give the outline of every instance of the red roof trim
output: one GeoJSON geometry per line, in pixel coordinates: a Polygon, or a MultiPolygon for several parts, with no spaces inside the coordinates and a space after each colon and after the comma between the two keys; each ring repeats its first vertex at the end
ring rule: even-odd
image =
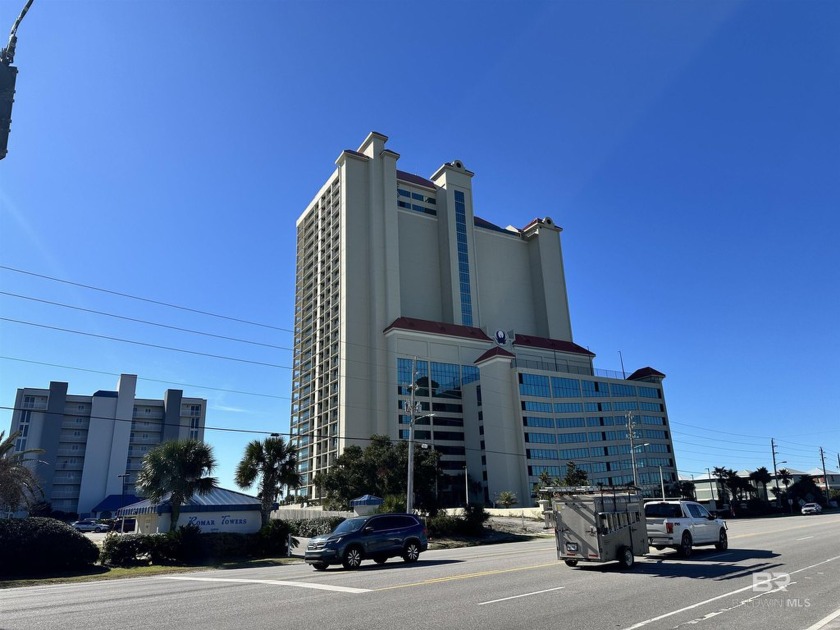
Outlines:
{"type": "Polygon", "coordinates": [[[514,346],[525,346],[558,351],[570,353],[587,355],[592,357],[597,356],[585,348],[569,341],[516,334],[513,342],[514,346]]]}
{"type": "Polygon", "coordinates": [[[515,355],[504,349],[497,346],[487,351],[474,361],[477,364],[495,357],[511,358],[515,358],[515,355]]]}
{"type": "Polygon", "coordinates": [[[637,370],[627,377],[627,380],[638,380],[644,378],[653,376],[654,377],[664,378],[667,376],[651,367],[645,367],[637,370]]]}
{"type": "Polygon", "coordinates": [[[429,188],[436,191],[437,187],[433,182],[420,176],[399,170],[397,170],[397,179],[413,184],[429,188]]]}
{"type": "Polygon", "coordinates": [[[396,320],[383,331],[386,333],[392,329],[396,329],[435,334],[459,337],[481,341],[492,341],[482,330],[478,328],[460,325],[406,317],[401,317],[396,320]]]}

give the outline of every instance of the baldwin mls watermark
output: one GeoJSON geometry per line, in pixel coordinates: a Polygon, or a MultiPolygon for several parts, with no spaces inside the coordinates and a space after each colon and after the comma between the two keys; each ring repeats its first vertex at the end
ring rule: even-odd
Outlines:
{"type": "Polygon", "coordinates": [[[752,588],[753,592],[758,593],[749,603],[752,607],[771,608],[809,608],[811,603],[809,598],[790,597],[787,589],[792,583],[790,574],[782,572],[757,572],[752,574],[753,583],[752,588]],[[762,597],[767,594],[777,594],[782,595],[777,597],[762,597]]]}

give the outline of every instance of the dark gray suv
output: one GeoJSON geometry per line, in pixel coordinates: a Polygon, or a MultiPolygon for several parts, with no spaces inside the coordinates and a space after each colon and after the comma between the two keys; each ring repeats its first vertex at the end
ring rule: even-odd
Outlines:
{"type": "Polygon", "coordinates": [[[316,537],[311,539],[305,551],[305,561],[310,564],[317,570],[324,570],[331,564],[341,564],[348,570],[357,569],[363,560],[372,559],[380,565],[392,557],[401,556],[405,562],[416,562],[421,552],[426,551],[428,544],[425,526],[419,518],[410,514],[375,514],[361,517],[350,518],[342,522],[329,534],[316,537]]]}

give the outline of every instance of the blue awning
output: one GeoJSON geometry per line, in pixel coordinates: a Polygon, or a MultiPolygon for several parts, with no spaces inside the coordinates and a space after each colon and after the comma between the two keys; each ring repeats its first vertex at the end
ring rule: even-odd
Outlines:
{"type": "Polygon", "coordinates": [[[354,499],[350,502],[351,506],[370,505],[382,505],[385,501],[381,498],[377,497],[373,495],[364,495],[364,496],[354,499]]]}

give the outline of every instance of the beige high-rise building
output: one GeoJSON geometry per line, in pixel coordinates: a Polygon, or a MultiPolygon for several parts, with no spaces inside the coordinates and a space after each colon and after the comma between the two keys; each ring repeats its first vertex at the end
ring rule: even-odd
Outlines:
{"type": "Polygon", "coordinates": [[[315,497],[314,473],[328,469],[348,444],[366,445],[372,433],[407,440],[410,420],[411,383],[415,383],[415,440],[440,452],[445,479],[438,487],[443,504],[463,504],[466,474],[470,475],[470,501],[492,501],[500,491],[513,491],[525,505],[541,473],[562,478],[569,460],[588,471],[591,483],[626,484],[636,478],[640,486],[660,487],[660,466],[665,483],[677,478],[660,371],[645,367],[627,376],[594,369],[594,354],[573,341],[559,228],[551,217],[535,218],[522,228],[497,226],[475,215],[471,172],[458,160],[443,164],[429,179],[397,169],[398,154],[385,147],[387,138],[373,131],[358,149],[341,151],[333,173],[297,221],[297,261],[291,441],[297,447],[306,496],[315,497]]]}

